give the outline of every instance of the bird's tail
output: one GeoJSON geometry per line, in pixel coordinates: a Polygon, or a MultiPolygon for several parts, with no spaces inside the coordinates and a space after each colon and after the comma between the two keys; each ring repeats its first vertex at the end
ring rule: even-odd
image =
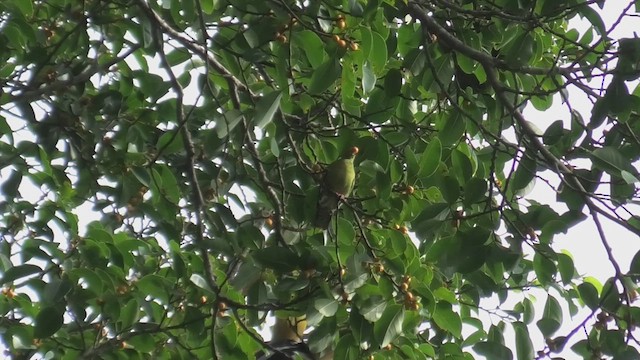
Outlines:
{"type": "Polygon", "coordinates": [[[327,191],[321,191],[316,209],[316,215],[313,224],[316,228],[326,229],[328,228],[333,214],[337,208],[339,204],[339,199],[337,195],[331,192],[327,191]]]}

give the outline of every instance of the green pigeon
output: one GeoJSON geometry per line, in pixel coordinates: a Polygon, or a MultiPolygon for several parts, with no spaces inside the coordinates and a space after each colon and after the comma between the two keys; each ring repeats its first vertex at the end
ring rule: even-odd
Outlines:
{"type": "Polygon", "coordinates": [[[329,225],[331,217],[340,204],[340,200],[348,197],[353,189],[355,180],[354,157],[360,150],[356,147],[351,147],[337,160],[328,166],[322,179],[316,212],[316,216],[313,225],[318,228],[326,229],[329,225]]]}

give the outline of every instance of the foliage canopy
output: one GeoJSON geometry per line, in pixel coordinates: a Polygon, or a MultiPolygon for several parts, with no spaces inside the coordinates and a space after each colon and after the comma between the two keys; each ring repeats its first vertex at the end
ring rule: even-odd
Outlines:
{"type": "MultiPolygon", "coordinates": [[[[640,219],[633,212],[638,200],[640,133],[640,39],[612,38],[599,13],[605,1],[563,0],[406,0],[243,1],[239,0],[7,0],[0,3],[0,136],[2,242],[0,246],[0,337],[14,358],[103,359],[247,359],[266,346],[256,331],[270,311],[293,316],[304,314],[312,327],[307,343],[317,353],[333,351],[335,359],[407,359],[448,358],[533,359],[571,351],[587,358],[638,358],[638,341],[630,331],[640,322],[640,308],[633,305],[640,268],[640,255],[624,270],[612,255],[602,217],[615,222],[635,240],[640,233],[640,219]],[[350,146],[358,146],[356,186],[326,233],[312,227],[322,169],[350,146]],[[616,271],[604,285],[576,272],[572,256],[555,248],[553,238],[583,221],[592,221],[616,271]],[[526,118],[523,109],[548,110],[556,101],[566,110],[556,122],[526,118]],[[559,333],[560,326],[583,307],[592,310],[572,332],[559,333]],[[536,182],[544,182],[557,203],[549,204],[528,195],[536,182]],[[543,313],[534,313],[533,287],[547,291],[543,313]],[[592,103],[590,114],[574,107],[576,92],[592,103]],[[591,25],[579,31],[568,21],[580,18],[591,25]],[[498,309],[485,308],[486,300],[497,301],[498,309]]],[[[629,1],[620,17],[639,11],[640,2],[629,1]]]]}

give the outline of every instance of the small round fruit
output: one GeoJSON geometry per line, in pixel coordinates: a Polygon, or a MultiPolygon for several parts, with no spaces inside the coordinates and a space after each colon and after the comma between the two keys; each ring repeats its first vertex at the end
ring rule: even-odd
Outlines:
{"type": "Polygon", "coordinates": [[[270,216],[265,219],[265,223],[266,227],[271,228],[269,229],[273,228],[274,224],[273,218],[270,216]]]}
{"type": "Polygon", "coordinates": [[[359,50],[359,46],[358,43],[352,42],[351,41],[350,46],[351,50],[353,51],[357,51],[359,50]]]}
{"type": "Polygon", "coordinates": [[[221,302],[218,303],[218,310],[219,312],[223,312],[227,310],[227,306],[226,303],[221,301],[221,302]]]}
{"type": "Polygon", "coordinates": [[[409,286],[407,283],[403,282],[404,283],[401,283],[400,287],[401,291],[406,292],[408,290],[409,286]]]}
{"type": "Polygon", "coordinates": [[[332,37],[335,42],[337,43],[341,42],[339,41],[342,40],[339,35],[333,35],[333,37],[332,37]]]}
{"type": "Polygon", "coordinates": [[[415,302],[415,297],[412,292],[406,292],[405,296],[405,300],[408,302],[415,302]]]}
{"type": "Polygon", "coordinates": [[[346,27],[346,20],[345,22],[344,18],[341,18],[337,20],[336,25],[340,30],[344,30],[346,27]]]}
{"type": "Polygon", "coordinates": [[[408,185],[405,190],[405,193],[408,195],[412,195],[415,191],[414,187],[410,185],[408,185]]]}
{"type": "Polygon", "coordinates": [[[345,48],[347,47],[347,43],[344,39],[340,39],[338,42],[338,44],[341,48],[345,48]]]}

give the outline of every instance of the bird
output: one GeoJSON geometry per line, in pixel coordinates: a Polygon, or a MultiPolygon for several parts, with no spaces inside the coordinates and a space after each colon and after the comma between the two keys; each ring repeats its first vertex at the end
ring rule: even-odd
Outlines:
{"type": "Polygon", "coordinates": [[[268,343],[268,351],[262,351],[256,355],[257,360],[291,360],[296,359],[315,360],[316,358],[302,338],[304,332],[307,326],[306,316],[296,317],[280,317],[276,316],[275,322],[272,328],[272,339],[268,343]]]}
{"type": "Polygon", "coordinates": [[[328,166],[325,172],[320,185],[320,192],[318,202],[316,209],[316,214],[313,224],[316,228],[327,229],[331,220],[332,215],[338,207],[341,201],[348,197],[353,189],[355,181],[354,159],[360,150],[354,146],[349,148],[343,153],[342,157],[328,166]]]}

